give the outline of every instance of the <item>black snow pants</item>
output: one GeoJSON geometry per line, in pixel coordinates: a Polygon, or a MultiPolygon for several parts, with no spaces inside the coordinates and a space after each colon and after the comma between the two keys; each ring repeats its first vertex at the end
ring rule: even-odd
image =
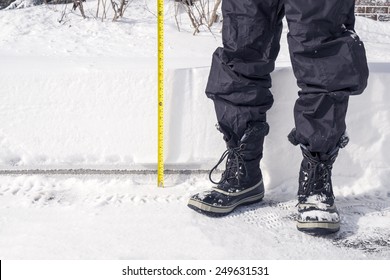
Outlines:
{"type": "Polygon", "coordinates": [[[218,122],[221,128],[239,140],[250,122],[266,122],[266,113],[273,105],[273,97],[271,93],[271,76],[280,47],[279,43],[282,31],[282,18],[286,15],[289,31],[287,36],[292,66],[300,91],[294,108],[295,128],[295,140],[313,152],[328,153],[335,148],[339,140],[346,130],[345,118],[350,95],[361,94],[367,85],[368,71],[364,46],[354,31],[354,10],[355,0],[222,0],[223,22],[222,34],[223,46],[214,51],[206,93],[214,102],[218,122]]]}

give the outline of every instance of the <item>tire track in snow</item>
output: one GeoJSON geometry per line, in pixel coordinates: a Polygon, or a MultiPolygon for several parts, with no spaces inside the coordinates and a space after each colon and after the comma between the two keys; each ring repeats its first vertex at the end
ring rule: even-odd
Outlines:
{"type": "MultiPolygon", "coordinates": [[[[323,244],[317,244],[323,250],[330,246],[334,246],[342,249],[353,250],[359,250],[379,258],[390,258],[390,201],[384,200],[379,197],[366,195],[362,196],[341,198],[337,203],[341,218],[341,230],[337,233],[322,237],[315,237],[305,234],[298,234],[295,226],[295,222],[297,215],[296,204],[295,200],[285,202],[269,201],[265,201],[256,205],[244,207],[229,216],[232,218],[240,218],[250,225],[263,231],[267,230],[269,234],[273,234],[277,242],[299,242],[313,240],[313,238],[324,240],[323,244]]],[[[302,250],[311,250],[303,247],[302,250]]]]}
{"type": "Polygon", "coordinates": [[[364,196],[348,197],[341,200],[339,208],[342,219],[342,228],[332,241],[333,245],[340,247],[356,249],[368,253],[376,253],[385,256],[390,257],[390,201],[378,196],[362,195],[364,196]]]}

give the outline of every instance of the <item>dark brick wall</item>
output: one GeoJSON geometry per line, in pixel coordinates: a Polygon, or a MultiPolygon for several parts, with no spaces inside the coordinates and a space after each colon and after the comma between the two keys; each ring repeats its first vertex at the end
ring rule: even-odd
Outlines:
{"type": "Polygon", "coordinates": [[[381,21],[390,21],[390,0],[356,0],[355,12],[357,16],[362,16],[381,21]]]}

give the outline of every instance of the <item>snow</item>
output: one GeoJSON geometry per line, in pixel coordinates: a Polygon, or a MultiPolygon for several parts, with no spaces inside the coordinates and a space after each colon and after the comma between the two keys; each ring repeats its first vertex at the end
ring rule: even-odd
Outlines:
{"type": "Polygon", "coordinates": [[[363,96],[351,97],[347,123],[351,142],[340,154],[333,170],[334,191],[341,220],[341,231],[328,237],[314,237],[295,230],[297,178],[301,157],[299,149],[288,143],[286,136],[293,126],[292,110],[298,88],[290,66],[286,38],[287,28],[283,31],[281,49],[273,79],[274,106],[267,117],[272,130],[266,140],[262,167],[266,189],[264,202],[244,208],[226,217],[218,219],[202,216],[185,206],[190,195],[212,187],[204,171],[212,167],[225,148],[220,133],[214,128],[215,118],[212,102],[203,95],[212,52],[221,42],[220,25],[215,26],[212,34],[204,31],[194,37],[184,14],[180,16],[183,31],[177,32],[171,2],[166,4],[166,61],[165,156],[168,169],[188,169],[196,171],[169,173],[166,177],[166,188],[156,188],[156,177],[152,170],[156,168],[156,38],[155,1],[134,0],[121,22],[101,21],[92,18],[96,1],[86,1],[85,9],[89,18],[84,20],[76,11],[71,13],[59,24],[64,5],[44,6],[0,11],[0,205],[0,259],[7,259],[390,259],[390,150],[390,126],[388,84],[390,77],[390,24],[358,17],[356,30],[365,43],[371,70],[369,85],[363,96]]]}
{"type": "Polygon", "coordinates": [[[317,210],[312,210],[301,213],[298,217],[299,220],[304,221],[329,221],[338,222],[339,220],[339,215],[336,213],[330,213],[325,211],[317,210]]]}
{"type": "Polygon", "coordinates": [[[304,204],[300,206],[302,206],[304,208],[309,207],[312,205],[321,210],[325,210],[331,205],[321,202],[326,200],[326,196],[324,195],[312,195],[307,197],[304,204]]]}

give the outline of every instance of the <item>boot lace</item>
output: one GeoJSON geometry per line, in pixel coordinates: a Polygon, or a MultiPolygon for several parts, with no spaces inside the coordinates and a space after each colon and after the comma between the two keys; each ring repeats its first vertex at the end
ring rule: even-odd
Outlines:
{"type": "Polygon", "coordinates": [[[242,143],[239,147],[229,148],[222,154],[219,160],[215,166],[210,170],[209,174],[209,178],[212,183],[219,185],[233,179],[237,179],[239,185],[240,181],[240,175],[246,174],[246,168],[244,160],[240,152],[241,152],[244,147],[242,143]],[[226,158],[225,170],[222,174],[220,181],[214,181],[212,178],[212,174],[226,158]]]}
{"type": "Polygon", "coordinates": [[[298,204],[304,203],[307,197],[313,194],[320,194],[318,195],[325,194],[328,198],[328,196],[334,198],[329,180],[330,175],[331,171],[331,165],[320,161],[316,161],[308,158],[307,168],[304,172],[305,177],[302,183],[300,193],[298,197],[298,204]]]}

